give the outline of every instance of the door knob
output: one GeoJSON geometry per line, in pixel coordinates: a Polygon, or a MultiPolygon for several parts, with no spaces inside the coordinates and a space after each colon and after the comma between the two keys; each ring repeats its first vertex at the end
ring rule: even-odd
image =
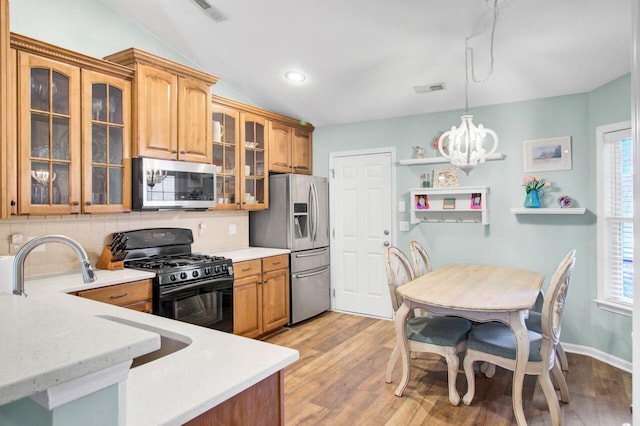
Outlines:
{"type": "Polygon", "coordinates": [[[382,244],[386,247],[388,247],[390,245],[389,241],[386,241],[382,244]]]}
{"type": "Polygon", "coordinates": [[[385,229],[384,231],[384,235],[389,235],[390,231],[389,233],[389,230],[385,229]]]}

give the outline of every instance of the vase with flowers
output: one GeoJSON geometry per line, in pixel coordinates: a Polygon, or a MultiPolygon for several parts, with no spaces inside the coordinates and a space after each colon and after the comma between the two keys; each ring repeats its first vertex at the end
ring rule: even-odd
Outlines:
{"type": "Polygon", "coordinates": [[[526,194],[524,205],[524,207],[531,208],[541,208],[541,200],[544,196],[545,192],[544,188],[547,188],[551,186],[551,182],[545,181],[545,179],[539,176],[527,176],[523,178],[523,182],[522,186],[526,187],[525,188],[526,194]]]}

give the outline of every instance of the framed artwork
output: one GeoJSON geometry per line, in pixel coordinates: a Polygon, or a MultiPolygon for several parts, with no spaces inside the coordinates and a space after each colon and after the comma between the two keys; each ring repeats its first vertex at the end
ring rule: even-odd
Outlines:
{"type": "Polygon", "coordinates": [[[456,199],[454,198],[444,198],[443,201],[443,209],[448,210],[446,209],[451,209],[451,210],[455,209],[455,203],[456,199]]]}
{"type": "Polygon", "coordinates": [[[482,194],[480,193],[472,193],[471,195],[470,208],[473,209],[482,209],[482,194]]]}
{"type": "Polygon", "coordinates": [[[524,172],[532,172],[562,170],[568,170],[572,169],[571,136],[525,141],[523,142],[524,162],[524,172]]]}
{"type": "Polygon", "coordinates": [[[459,186],[458,179],[458,168],[447,168],[445,169],[438,169],[434,170],[433,183],[433,188],[438,188],[455,187],[459,186]]]}
{"type": "Polygon", "coordinates": [[[419,194],[414,196],[414,200],[415,206],[416,209],[421,210],[429,209],[428,195],[424,194],[419,194]]]}

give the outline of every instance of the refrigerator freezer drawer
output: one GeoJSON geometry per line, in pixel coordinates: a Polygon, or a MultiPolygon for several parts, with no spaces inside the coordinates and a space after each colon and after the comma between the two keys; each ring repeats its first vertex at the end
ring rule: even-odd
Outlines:
{"type": "Polygon", "coordinates": [[[290,255],[290,264],[291,272],[295,273],[296,272],[319,268],[326,265],[329,265],[330,261],[329,247],[323,247],[325,248],[315,249],[297,252],[292,252],[290,255]]]}
{"type": "Polygon", "coordinates": [[[330,308],[330,270],[328,265],[322,268],[291,274],[291,325],[324,312],[330,308]]]}

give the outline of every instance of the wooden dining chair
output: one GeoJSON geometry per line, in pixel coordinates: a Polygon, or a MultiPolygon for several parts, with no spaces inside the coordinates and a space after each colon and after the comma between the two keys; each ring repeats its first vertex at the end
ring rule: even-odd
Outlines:
{"type": "MultiPolygon", "coordinates": [[[[449,399],[452,405],[458,405],[460,398],[456,388],[456,382],[459,364],[458,352],[464,352],[466,338],[471,328],[471,321],[456,317],[428,317],[414,315],[408,318],[406,325],[410,353],[423,352],[439,354],[445,358],[448,368],[448,379],[449,399]]],[[[414,279],[414,275],[409,260],[403,252],[396,247],[390,246],[386,251],[386,270],[390,295],[395,317],[395,313],[404,301],[395,289],[400,286],[414,279]]],[[[400,355],[400,350],[396,342],[386,369],[385,381],[391,384],[391,375],[400,355]]]]}
{"type": "Polygon", "coordinates": [[[412,259],[413,270],[416,276],[416,277],[424,275],[427,273],[432,271],[432,266],[429,254],[423,246],[418,242],[414,240],[409,243],[410,250],[410,254],[412,259]]]}
{"type": "MultiPolygon", "coordinates": [[[[538,333],[542,333],[542,328],[541,324],[542,320],[542,307],[544,303],[544,292],[540,290],[533,309],[529,310],[529,317],[525,320],[527,329],[538,333]]],[[[568,360],[565,352],[559,340],[555,347],[556,355],[559,361],[560,366],[563,371],[568,371],[568,360]]],[[[571,249],[565,256],[561,262],[562,265],[572,253],[571,249]]]]}
{"type": "MultiPolygon", "coordinates": [[[[575,264],[575,249],[571,249],[558,266],[554,274],[542,310],[541,333],[528,330],[530,345],[530,351],[524,374],[537,376],[548,404],[553,425],[559,425],[561,421],[558,400],[551,379],[551,373],[559,386],[561,400],[567,403],[569,398],[567,385],[559,365],[556,361],[556,352],[555,348],[559,340],[562,314],[565,306],[567,291],[570,284],[573,268],[575,264]]],[[[516,342],[512,331],[507,325],[497,322],[488,322],[477,327],[469,333],[465,358],[463,363],[469,389],[462,400],[467,406],[473,401],[475,390],[475,381],[473,365],[477,361],[485,361],[513,371],[515,367],[516,351],[516,342]]]]}

